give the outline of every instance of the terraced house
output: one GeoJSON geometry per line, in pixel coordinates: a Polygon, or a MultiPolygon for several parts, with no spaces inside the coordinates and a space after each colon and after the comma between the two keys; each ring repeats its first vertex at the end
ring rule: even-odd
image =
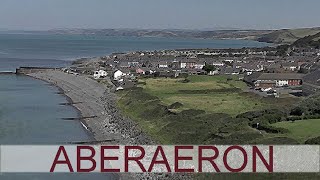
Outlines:
{"type": "Polygon", "coordinates": [[[262,88],[270,88],[279,87],[290,86],[288,87],[298,86],[302,85],[302,79],[303,75],[302,74],[292,73],[263,73],[258,77],[254,83],[255,87],[262,88]]]}

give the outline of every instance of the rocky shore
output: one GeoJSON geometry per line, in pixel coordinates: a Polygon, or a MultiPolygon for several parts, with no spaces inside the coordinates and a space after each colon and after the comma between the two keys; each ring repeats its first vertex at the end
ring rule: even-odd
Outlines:
{"type": "MultiPolygon", "coordinates": [[[[117,103],[117,97],[113,90],[112,84],[109,80],[108,85],[100,83],[84,75],[67,74],[59,70],[49,69],[48,70],[44,70],[33,73],[27,74],[28,76],[45,81],[56,86],[66,95],[73,106],[78,109],[81,115],[80,119],[83,124],[93,136],[96,142],[103,144],[138,145],[151,145],[156,143],[142,131],[138,126],[138,125],[128,118],[123,116],[117,108],[116,101],[117,103]]],[[[162,174],[121,174],[119,179],[190,179],[190,177],[182,174],[178,175],[162,174]]]]}

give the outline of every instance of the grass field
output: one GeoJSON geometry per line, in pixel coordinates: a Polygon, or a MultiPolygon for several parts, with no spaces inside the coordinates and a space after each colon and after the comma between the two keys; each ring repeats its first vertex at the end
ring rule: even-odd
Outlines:
{"type": "Polygon", "coordinates": [[[242,91],[247,89],[247,85],[243,82],[238,80],[238,76],[190,76],[188,78],[189,82],[183,82],[184,79],[157,78],[155,79],[150,78],[140,80],[146,84],[141,86],[151,95],[159,97],[166,106],[176,102],[181,102],[184,106],[177,110],[193,109],[197,109],[215,113],[226,113],[232,115],[236,115],[244,112],[268,108],[272,103],[265,101],[257,95],[250,93],[245,93],[242,91]]]}
{"type": "Polygon", "coordinates": [[[289,130],[291,132],[286,134],[285,135],[287,136],[297,140],[298,141],[302,143],[306,141],[308,139],[315,137],[320,136],[320,119],[313,119],[309,120],[304,120],[292,122],[290,121],[281,122],[274,124],[272,124],[272,126],[284,128],[289,130]]]}
{"type": "MultiPolygon", "coordinates": [[[[258,96],[242,92],[247,89],[246,84],[241,81],[234,75],[231,80],[226,76],[189,76],[189,82],[183,81],[186,79],[156,78],[140,79],[140,88],[135,88],[117,92],[119,97],[118,105],[125,115],[135,120],[144,131],[160,144],[165,144],[169,145],[176,144],[275,144],[298,144],[295,140],[285,137],[302,138],[301,142],[308,138],[309,126],[314,123],[304,126],[304,131],[300,132],[298,128],[300,122],[296,121],[297,125],[294,134],[276,134],[262,133],[248,125],[249,121],[238,117],[232,116],[243,112],[270,108],[287,107],[297,101],[296,99],[278,99],[270,98],[264,99],[258,96]],[[174,113],[162,104],[169,105],[178,101],[184,105],[181,110],[174,113]],[[207,112],[199,112],[195,109],[205,110],[207,112]],[[186,109],[193,109],[193,110],[180,111],[186,109]]],[[[254,174],[256,175],[248,174],[235,175],[222,173],[220,174],[200,174],[194,177],[196,179],[295,179],[299,178],[304,179],[318,179],[320,174],[254,174]]],[[[315,135],[320,125],[320,120],[317,120],[317,127],[310,128],[313,133],[309,136],[315,135]]],[[[276,123],[275,126],[282,126],[289,127],[291,122],[276,123]]]]}

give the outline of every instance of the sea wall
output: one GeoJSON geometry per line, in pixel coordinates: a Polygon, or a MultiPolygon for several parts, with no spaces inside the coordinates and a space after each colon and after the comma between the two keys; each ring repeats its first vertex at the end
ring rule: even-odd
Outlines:
{"type": "Polygon", "coordinates": [[[57,69],[55,68],[39,67],[21,67],[16,69],[16,74],[28,74],[35,73],[43,71],[57,69]]]}

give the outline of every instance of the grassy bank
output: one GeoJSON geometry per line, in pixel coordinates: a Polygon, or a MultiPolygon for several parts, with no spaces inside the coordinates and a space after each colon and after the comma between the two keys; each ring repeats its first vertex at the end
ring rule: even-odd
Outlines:
{"type": "Polygon", "coordinates": [[[288,129],[290,131],[289,132],[285,134],[287,136],[297,140],[298,141],[302,143],[311,138],[316,138],[314,137],[320,136],[320,119],[307,119],[309,120],[291,121],[280,122],[273,124],[272,125],[272,126],[280,128],[288,129]]]}

